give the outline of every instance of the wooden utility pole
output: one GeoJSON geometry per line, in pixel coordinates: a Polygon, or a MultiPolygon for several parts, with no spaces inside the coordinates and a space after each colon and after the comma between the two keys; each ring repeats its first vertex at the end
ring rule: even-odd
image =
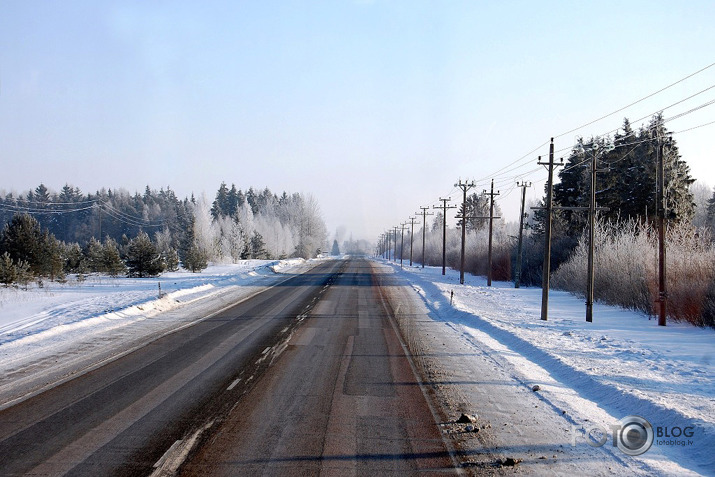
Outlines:
{"type": "MultiPolygon", "coordinates": [[[[586,303],[586,322],[593,322],[594,281],[595,282],[594,264],[595,256],[595,243],[596,205],[596,175],[598,171],[597,166],[598,146],[594,141],[593,146],[593,155],[591,163],[591,172],[589,214],[589,238],[588,261],[588,269],[586,303]]],[[[600,211],[604,208],[598,208],[600,211]]]]}
{"type": "Polygon", "coordinates": [[[422,245],[422,269],[425,265],[425,250],[426,228],[426,215],[434,215],[434,213],[426,211],[429,210],[429,207],[424,207],[420,206],[421,212],[417,212],[417,214],[421,213],[423,216],[423,222],[422,245]]]}
{"type": "Polygon", "coordinates": [[[525,210],[525,204],[526,188],[532,186],[531,182],[517,182],[516,185],[522,188],[522,193],[520,215],[517,255],[515,279],[515,288],[520,288],[520,280],[522,264],[523,240],[524,220],[526,217],[525,210]]]}
{"type": "Polygon", "coordinates": [[[389,263],[391,256],[391,231],[389,230],[384,234],[386,235],[387,243],[387,260],[389,263]]]}
{"type": "Polygon", "coordinates": [[[491,190],[488,194],[485,189],[483,193],[490,196],[490,204],[489,227],[488,257],[487,283],[488,287],[492,285],[492,253],[493,231],[494,209],[494,196],[499,195],[499,191],[494,192],[494,181],[492,178],[491,183],[491,190]]]}
{"type": "Polygon", "coordinates": [[[462,182],[460,178],[459,181],[455,186],[461,188],[463,192],[462,212],[461,227],[461,247],[460,270],[460,284],[464,284],[465,253],[466,227],[466,207],[466,203],[467,191],[475,186],[474,181],[468,182],[462,182]]]}
{"type": "Polygon", "coordinates": [[[402,223],[400,224],[401,234],[401,239],[400,260],[400,265],[402,269],[403,267],[403,262],[404,252],[403,254],[404,246],[404,233],[405,227],[408,223],[402,223]]]}
{"type": "Polygon", "coordinates": [[[458,206],[447,206],[447,202],[452,200],[450,198],[439,198],[439,200],[443,202],[443,206],[432,207],[438,209],[443,209],[443,236],[442,271],[442,275],[446,275],[446,215],[447,209],[455,208],[458,206]]]}
{"type": "Polygon", "coordinates": [[[550,269],[551,237],[552,229],[553,201],[553,168],[557,166],[554,162],[554,147],[553,138],[551,138],[548,163],[541,162],[541,156],[539,156],[537,164],[547,166],[548,170],[547,195],[545,207],[541,208],[533,208],[546,210],[546,215],[544,236],[544,255],[542,285],[542,295],[541,320],[548,320],[548,308],[550,269]]]}
{"type": "Polygon", "coordinates": [[[659,251],[659,293],[658,297],[659,307],[658,326],[666,326],[667,309],[666,266],[666,246],[665,242],[666,234],[666,213],[667,205],[665,191],[665,166],[663,145],[662,138],[658,130],[657,160],[658,169],[657,174],[657,205],[658,227],[659,251]]]}
{"type": "MultiPolygon", "coordinates": [[[[397,262],[397,231],[399,227],[395,226],[393,227],[394,231],[394,238],[395,250],[393,256],[393,261],[397,262]]],[[[400,255],[402,255],[402,251],[400,251],[400,255]]]]}
{"type": "Polygon", "coordinates": [[[412,267],[413,263],[413,244],[414,226],[414,222],[416,219],[416,217],[409,217],[411,226],[410,237],[410,267],[412,267]]]}

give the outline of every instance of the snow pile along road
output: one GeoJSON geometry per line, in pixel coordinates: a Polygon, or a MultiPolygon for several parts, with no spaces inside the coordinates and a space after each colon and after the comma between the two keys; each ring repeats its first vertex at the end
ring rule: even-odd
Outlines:
{"type": "MultiPolygon", "coordinates": [[[[540,320],[541,288],[514,289],[511,283],[496,282],[489,288],[482,277],[467,276],[465,285],[459,285],[459,273],[450,269],[444,277],[439,268],[404,268],[390,263],[393,272],[411,284],[426,305],[432,324],[415,324],[431,343],[430,355],[441,357],[440,381],[459,391],[462,406],[477,413],[488,401],[494,403],[494,417],[503,412],[523,420],[542,411],[529,409],[526,405],[536,394],[539,398],[532,407],[546,408],[561,418],[544,417],[545,422],[529,431],[524,424],[512,438],[523,439],[521,459],[557,450],[571,461],[567,467],[550,466],[548,472],[568,471],[607,472],[606,463],[613,462],[630,472],[661,475],[714,474],[715,464],[715,331],[677,323],[662,327],[643,314],[601,304],[594,305],[594,323],[586,323],[584,300],[564,292],[550,291],[549,321],[540,320]],[[653,446],[641,456],[630,456],[613,446],[614,430],[620,419],[633,415],[642,416],[653,426],[653,446]],[[514,395],[519,402],[499,402],[498,397],[482,395],[484,388],[509,386],[508,381],[514,381],[521,390],[514,395]],[[482,383],[478,378],[495,370],[504,375],[494,383],[482,383]],[[605,464],[587,463],[595,449],[605,464]],[[604,434],[607,439],[602,446],[595,445],[604,434]],[[592,445],[588,444],[586,432],[590,433],[592,445]]],[[[547,457],[543,454],[540,463],[545,466],[547,457]]]]}
{"type": "Polygon", "coordinates": [[[238,264],[214,266],[195,274],[184,271],[168,273],[156,278],[133,279],[90,276],[81,282],[71,280],[64,284],[46,282],[42,288],[33,283],[28,290],[0,287],[0,408],[110,360],[162,335],[189,325],[287,278],[292,274],[303,272],[315,264],[301,259],[278,261],[248,260],[238,264]]]}

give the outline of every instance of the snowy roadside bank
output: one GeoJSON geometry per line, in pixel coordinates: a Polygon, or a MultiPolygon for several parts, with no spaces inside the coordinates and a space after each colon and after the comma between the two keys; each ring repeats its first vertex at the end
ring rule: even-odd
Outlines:
{"type": "Polygon", "coordinates": [[[608,473],[618,469],[644,474],[713,474],[715,463],[711,450],[715,442],[715,331],[674,323],[663,329],[641,314],[599,304],[594,309],[594,323],[585,323],[583,300],[558,290],[551,293],[549,322],[539,320],[541,289],[529,288],[513,289],[511,283],[496,283],[490,289],[481,277],[467,276],[467,285],[459,285],[458,272],[449,270],[444,278],[439,268],[409,268],[389,263],[391,271],[409,283],[423,301],[432,322],[409,324],[422,335],[421,342],[436,380],[446,391],[459,394],[460,408],[483,414],[503,426],[516,420],[519,424],[511,434],[501,427],[492,446],[520,455],[529,472],[561,473],[584,472],[608,473]],[[612,445],[613,427],[620,419],[633,415],[642,416],[653,425],[654,443],[648,452],[633,458],[612,445]],[[607,442],[597,448],[587,444],[584,430],[598,440],[600,429],[606,432],[607,442]],[[511,396],[505,401],[499,399],[498,392],[511,396]],[[454,302],[450,305],[450,292],[454,291],[454,302]]]}
{"type": "Polygon", "coordinates": [[[18,400],[98,366],[158,337],[189,325],[287,278],[291,275],[304,272],[313,267],[317,262],[294,259],[281,261],[249,260],[238,264],[211,266],[201,273],[175,272],[149,279],[114,278],[91,276],[82,282],[50,283],[41,288],[34,285],[28,290],[0,289],[0,410],[18,400]]]}

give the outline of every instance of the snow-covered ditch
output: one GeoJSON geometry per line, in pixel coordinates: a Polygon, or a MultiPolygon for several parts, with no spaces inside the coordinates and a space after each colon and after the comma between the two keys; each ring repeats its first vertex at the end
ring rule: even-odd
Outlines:
{"type": "Polygon", "coordinates": [[[439,368],[440,381],[459,391],[462,410],[479,413],[481,408],[497,422],[503,413],[520,422],[536,421],[531,430],[527,424],[519,425],[512,438],[493,445],[509,447],[516,440],[522,444],[517,451],[525,460],[532,456],[541,467],[529,467],[529,472],[604,473],[626,471],[644,475],[683,475],[692,474],[715,475],[715,347],[715,330],[696,328],[687,324],[672,323],[659,328],[656,321],[643,314],[601,304],[594,305],[594,323],[585,323],[585,307],[582,299],[561,291],[550,291],[549,321],[540,320],[541,288],[514,289],[511,283],[496,282],[489,288],[482,277],[466,276],[466,285],[459,285],[459,273],[451,269],[442,277],[440,268],[403,268],[391,263],[390,268],[382,267],[409,283],[422,300],[432,323],[412,323],[422,335],[423,346],[431,347],[423,354],[436,357],[431,364],[439,368]],[[642,416],[653,426],[654,442],[646,453],[633,457],[612,446],[613,427],[622,419],[633,415],[642,416]],[[584,432],[589,431],[597,441],[605,429],[607,440],[602,447],[588,445],[584,432]],[[502,401],[495,394],[507,389],[509,397],[502,401]],[[557,451],[561,462],[556,464],[557,451]]]}
{"type": "Polygon", "coordinates": [[[43,285],[31,284],[27,290],[15,288],[0,288],[0,408],[56,383],[99,365],[161,335],[189,325],[239,300],[250,296],[286,278],[291,274],[305,271],[315,264],[299,259],[277,261],[249,260],[229,265],[212,265],[201,273],[179,272],[166,273],[159,277],[138,279],[91,276],[82,281],[72,278],[63,284],[52,282],[43,285]]]}

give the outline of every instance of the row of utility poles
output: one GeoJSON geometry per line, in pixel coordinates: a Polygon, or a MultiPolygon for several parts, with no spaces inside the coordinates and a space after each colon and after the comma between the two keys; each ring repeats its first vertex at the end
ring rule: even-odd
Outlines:
{"type": "MultiPolygon", "coordinates": [[[[596,214],[609,209],[596,206],[596,174],[605,170],[598,168],[599,145],[594,142],[590,150],[590,198],[588,206],[568,207],[554,207],[553,202],[553,179],[555,168],[564,165],[562,157],[557,164],[554,158],[554,143],[552,138],[550,142],[548,162],[542,162],[540,155],[536,164],[546,166],[548,173],[545,203],[543,207],[532,207],[532,210],[545,210],[544,227],[544,258],[543,262],[541,320],[548,320],[548,311],[551,259],[552,224],[554,211],[588,211],[588,255],[586,301],[586,322],[593,322],[595,236],[596,214]]],[[[658,325],[665,326],[667,309],[665,231],[666,225],[665,168],[664,163],[663,139],[659,134],[657,152],[657,205],[659,252],[659,266],[658,325]]],[[[494,215],[494,197],[500,194],[494,191],[494,180],[492,179],[490,192],[483,191],[490,199],[490,216],[467,216],[467,192],[476,186],[474,181],[464,181],[460,179],[454,186],[462,190],[462,210],[456,217],[461,220],[460,284],[464,284],[466,225],[466,220],[489,219],[489,235],[487,277],[487,285],[492,286],[492,247],[493,227],[494,215]]],[[[524,229],[526,188],[531,187],[531,183],[522,181],[515,184],[522,189],[516,267],[515,288],[519,288],[520,284],[524,229]]],[[[431,207],[435,209],[441,209],[443,218],[442,229],[442,275],[446,274],[446,224],[447,210],[457,208],[457,205],[447,205],[452,197],[440,198],[441,205],[431,207]]],[[[399,227],[394,227],[394,236],[395,252],[392,259],[397,260],[397,229],[401,230],[400,266],[402,263],[405,225],[411,225],[410,240],[410,266],[412,266],[412,249],[415,217],[409,217],[410,223],[401,223],[399,227]]],[[[378,244],[378,254],[390,260],[391,230],[380,236],[378,244]]],[[[425,263],[425,248],[426,216],[434,214],[427,212],[430,207],[420,207],[423,222],[422,245],[422,269],[425,263]]],[[[584,149],[583,153],[586,159],[588,151],[584,149]]]]}

